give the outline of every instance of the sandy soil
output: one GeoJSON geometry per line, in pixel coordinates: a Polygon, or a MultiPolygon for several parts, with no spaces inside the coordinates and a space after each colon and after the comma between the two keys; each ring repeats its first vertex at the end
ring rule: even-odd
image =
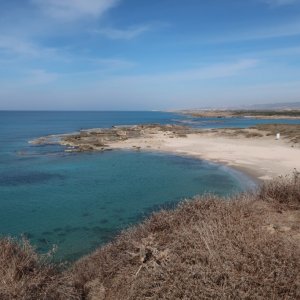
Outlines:
{"type": "Polygon", "coordinates": [[[58,143],[65,145],[67,152],[104,151],[114,149],[120,149],[141,150],[169,152],[181,155],[187,155],[224,164],[237,169],[241,170],[257,180],[268,180],[278,176],[291,174],[295,169],[300,172],[300,154],[299,125],[287,126],[288,125],[269,126],[265,126],[257,128],[239,129],[227,129],[223,128],[219,129],[203,130],[194,129],[185,126],[169,125],[150,125],[140,125],[120,127],[114,127],[110,129],[91,129],[68,135],[42,137],[33,141],[32,144],[58,143]],[[278,132],[282,133],[281,139],[276,140],[274,134],[278,132]]]}
{"type": "Polygon", "coordinates": [[[260,180],[268,180],[281,175],[291,174],[296,169],[300,171],[300,147],[293,147],[287,142],[283,140],[277,140],[273,137],[253,138],[248,139],[241,137],[221,137],[212,132],[208,132],[204,134],[188,134],[187,137],[175,137],[167,133],[158,132],[149,136],[110,143],[109,147],[115,149],[124,149],[151,150],[176,153],[176,154],[193,156],[194,157],[219,162],[243,171],[260,180]]]}

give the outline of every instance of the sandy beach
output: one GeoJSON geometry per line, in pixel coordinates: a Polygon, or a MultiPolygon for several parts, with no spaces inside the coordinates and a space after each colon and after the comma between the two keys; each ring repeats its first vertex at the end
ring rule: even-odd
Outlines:
{"type": "Polygon", "coordinates": [[[142,125],[113,127],[109,129],[96,129],[84,130],[78,133],[66,135],[42,137],[33,141],[32,144],[59,143],[65,146],[67,152],[105,151],[107,150],[122,149],[140,151],[157,151],[192,157],[207,160],[226,165],[244,172],[259,181],[270,180],[275,177],[289,175],[296,170],[300,171],[300,160],[299,125],[274,125],[279,127],[270,126],[264,127],[257,127],[244,129],[232,128],[230,129],[226,128],[202,130],[185,126],[148,124],[149,125],[142,125]],[[282,134],[280,139],[276,139],[274,132],[278,130],[281,130],[282,134]]]}
{"type": "Polygon", "coordinates": [[[158,132],[141,138],[136,138],[118,142],[114,142],[108,145],[114,149],[133,149],[157,151],[169,152],[178,154],[191,156],[224,164],[237,169],[241,170],[259,180],[269,180],[277,176],[291,174],[295,169],[300,170],[300,148],[290,145],[287,141],[281,140],[276,140],[275,137],[246,138],[240,137],[222,137],[215,133],[208,132],[203,134],[189,134],[185,137],[174,137],[167,134],[158,132]]]}

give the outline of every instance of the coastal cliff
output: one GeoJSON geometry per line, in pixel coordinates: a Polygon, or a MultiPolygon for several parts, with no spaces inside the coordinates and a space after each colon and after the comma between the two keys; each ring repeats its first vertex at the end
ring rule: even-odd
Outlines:
{"type": "Polygon", "coordinates": [[[22,244],[10,239],[1,239],[0,244],[0,299],[56,299],[100,299],[209,299],[298,299],[300,295],[300,182],[299,174],[295,172],[293,176],[277,179],[265,184],[256,192],[241,194],[229,199],[220,198],[213,196],[206,196],[183,202],[174,210],[157,212],[139,225],[123,232],[115,240],[68,267],[54,265],[48,262],[46,257],[37,255],[25,240],[22,244]]]}
{"type": "Polygon", "coordinates": [[[202,130],[184,126],[148,124],[144,125],[114,127],[110,129],[99,129],[83,130],[77,133],[43,137],[33,140],[32,145],[57,144],[65,146],[68,152],[104,151],[118,149],[129,149],[137,151],[162,151],[219,161],[234,167],[244,167],[247,172],[253,171],[253,176],[258,179],[275,179],[262,183],[255,191],[247,192],[227,198],[208,195],[184,201],[172,210],[163,210],[154,214],[142,223],[126,230],[109,243],[72,264],[54,264],[51,260],[51,255],[39,255],[26,239],[20,242],[10,238],[1,238],[0,243],[0,299],[44,300],[87,299],[95,300],[172,299],[295,299],[300,297],[300,176],[296,169],[300,170],[299,163],[299,125],[262,125],[245,129],[220,129],[202,130]],[[289,172],[295,168],[293,175],[275,177],[284,172],[289,172]],[[274,136],[278,131],[282,134],[279,140],[274,136]]]}

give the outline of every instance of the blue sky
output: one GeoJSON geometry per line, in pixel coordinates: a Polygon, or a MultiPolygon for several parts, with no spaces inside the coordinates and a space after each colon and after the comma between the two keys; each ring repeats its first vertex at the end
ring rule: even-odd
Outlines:
{"type": "Polygon", "coordinates": [[[141,0],[0,0],[0,109],[73,110],[137,110],[190,108],[244,105],[250,104],[300,101],[300,0],[141,0]]]}

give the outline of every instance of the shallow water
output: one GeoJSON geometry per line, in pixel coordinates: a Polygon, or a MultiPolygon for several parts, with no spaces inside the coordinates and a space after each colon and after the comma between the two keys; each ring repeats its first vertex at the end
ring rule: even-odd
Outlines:
{"type": "Polygon", "coordinates": [[[48,251],[52,244],[57,244],[59,249],[57,254],[59,258],[75,258],[86,252],[107,241],[117,232],[128,225],[136,222],[148,213],[167,203],[174,203],[186,197],[190,197],[198,193],[213,192],[222,195],[241,190],[243,183],[217,165],[191,159],[167,155],[148,153],[120,152],[107,152],[99,154],[78,154],[59,156],[44,156],[42,165],[32,160],[26,160],[18,165],[19,169],[5,172],[6,176],[0,176],[1,201],[0,221],[2,234],[6,235],[10,234],[15,235],[23,233],[37,246],[39,251],[48,251]]]}
{"type": "Polygon", "coordinates": [[[62,146],[31,146],[27,141],[40,136],[75,131],[82,128],[109,127],[113,125],[145,123],[172,123],[174,119],[183,118],[173,114],[148,112],[57,112],[0,112],[0,234],[16,236],[23,234],[30,239],[40,252],[47,252],[55,244],[59,247],[55,258],[73,260],[91,251],[101,244],[110,240],[116,233],[130,225],[136,223],[151,212],[162,206],[171,206],[184,198],[209,192],[225,195],[237,192],[249,187],[249,179],[237,172],[229,170],[221,166],[202,161],[166,154],[119,151],[99,153],[64,153],[62,146]]]}

